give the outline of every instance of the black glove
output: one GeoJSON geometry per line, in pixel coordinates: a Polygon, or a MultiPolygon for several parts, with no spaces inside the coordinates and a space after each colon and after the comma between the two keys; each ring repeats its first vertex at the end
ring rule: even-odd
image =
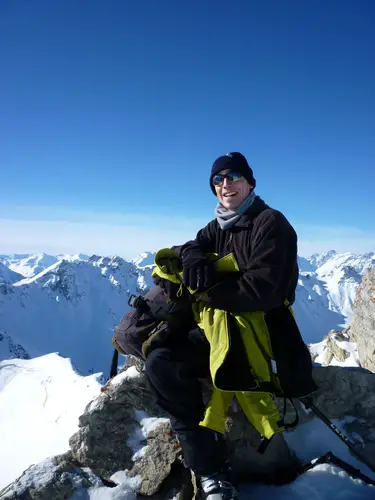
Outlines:
{"type": "Polygon", "coordinates": [[[187,294],[187,291],[182,286],[182,294],[181,291],[181,284],[174,283],[169,280],[162,278],[159,276],[155,276],[153,279],[155,285],[160,287],[168,297],[170,300],[175,301],[181,298],[182,296],[187,294]]]}
{"type": "Polygon", "coordinates": [[[195,291],[201,291],[206,290],[214,285],[216,281],[216,272],[215,267],[212,261],[205,257],[193,256],[191,258],[187,257],[183,259],[183,274],[184,284],[195,291]]]}

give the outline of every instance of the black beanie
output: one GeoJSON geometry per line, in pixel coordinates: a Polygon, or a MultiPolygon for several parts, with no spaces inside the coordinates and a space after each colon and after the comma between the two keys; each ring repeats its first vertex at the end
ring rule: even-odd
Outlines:
{"type": "Polygon", "coordinates": [[[223,170],[228,169],[236,172],[240,172],[247,181],[255,188],[256,184],[256,180],[254,179],[253,172],[248,163],[246,159],[241,153],[237,152],[231,152],[217,158],[213,165],[211,170],[210,181],[210,186],[214,194],[216,195],[215,187],[213,185],[212,181],[214,176],[223,170]]]}

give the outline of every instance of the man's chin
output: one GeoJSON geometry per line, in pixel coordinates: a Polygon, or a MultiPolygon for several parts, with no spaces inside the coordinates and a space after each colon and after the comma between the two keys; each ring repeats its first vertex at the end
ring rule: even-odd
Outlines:
{"type": "Polygon", "coordinates": [[[232,203],[234,204],[230,203],[232,204],[226,204],[222,205],[228,210],[234,210],[241,204],[237,203],[232,203]]]}

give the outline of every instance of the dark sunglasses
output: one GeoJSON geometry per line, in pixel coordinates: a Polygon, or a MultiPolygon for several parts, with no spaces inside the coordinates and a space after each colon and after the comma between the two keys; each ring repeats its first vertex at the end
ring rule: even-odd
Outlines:
{"type": "Polygon", "coordinates": [[[213,177],[212,182],[214,186],[222,186],[224,182],[224,179],[226,179],[230,182],[237,182],[243,179],[243,175],[241,173],[232,171],[226,174],[217,174],[213,177]]]}

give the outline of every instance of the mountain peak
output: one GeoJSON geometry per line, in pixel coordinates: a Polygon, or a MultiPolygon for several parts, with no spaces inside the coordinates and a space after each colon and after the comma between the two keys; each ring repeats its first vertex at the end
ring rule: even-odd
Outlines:
{"type": "Polygon", "coordinates": [[[154,266],[152,265],[154,265],[155,253],[156,252],[151,252],[147,251],[140,254],[135,258],[131,261],[138,267],[154,266]]]}

